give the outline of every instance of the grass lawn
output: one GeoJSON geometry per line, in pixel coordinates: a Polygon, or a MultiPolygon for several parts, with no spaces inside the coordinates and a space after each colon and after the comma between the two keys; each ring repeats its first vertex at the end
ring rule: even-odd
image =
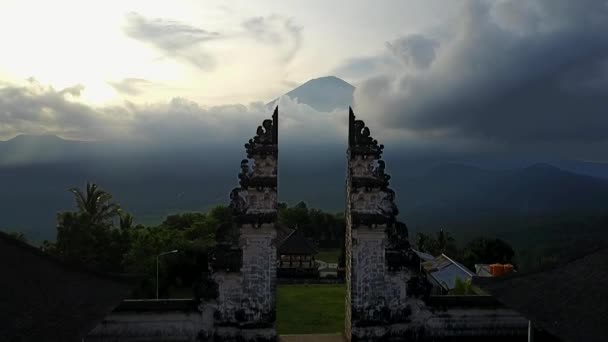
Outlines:
{"type": "Polygon", "coordinates": [[[318,253],[315,255],[315,259],[318,260],[324,261],[328,263],[338,263],[338,261],[340,253],[340,249],[336,249],[319,249],[318,253]]]}
{"type": "Polygon", "coordinates": [[[342,333],[344,328],[345,294],[345,286],[342,284],[313,284],[309,285],[279,285],[277,291],[277,326],[278,334],[300,334],[323,333],[342,333]]]}

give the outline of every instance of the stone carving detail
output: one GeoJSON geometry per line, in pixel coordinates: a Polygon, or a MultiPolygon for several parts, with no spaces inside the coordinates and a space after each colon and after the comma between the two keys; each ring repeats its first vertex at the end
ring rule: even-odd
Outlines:
{"type": "Polygon", "coordinates": [[[258,190],[251,190],[247,193],[249,200],[248,212],[253,214],[254,213],[271,213],[276,212],[277,208],[277,192],[267,188],[260,191],[258,190]]]}
{"type": "Polygon", "coordinates": [[[249,141],[245,146],[248,158],[255,158],[255,156],[274,156],[276,160],[277,153],[278,137],[278,107],[276,107],[272,119],[268,119],[263,121],[262,125],[257,128],[256,136],[249,140],[249,141]]]}
{"type": "Polygon", "coordinates": [[[250,224],[258,227],[265,223],[272,223],[276,222],[277,206],[277,170],[278,148],[278,106],[274,112],[272,118],[263,121],[262,125],[257,128],[256,135],[245,144],[247,159],[241,160],[241,170],[238,176],[240,187],[233,189],[230,195],[230,206],[234,211],[237,225],[250,224]]]}
{"type": "Polygon", "coordinates": [[[380,225],[393,226],[398,210],[395,204],[395,192],[389,188],[390,175],[386,174],[385,170],[386,166],[384,161],[380,159],[384,146],[378,144],[377,140],[373,139],[369,129],[362,120],[357,120],[351,108],[349,114],[349,156],[350,182],[351,191],[350,196],[352,223],[354,227],[358,225],[376,226],[380,225]]]}
{"type": "Polygon", "coordinates": [[[243,215],[246,213],[249,206],[248,202],[247,191],[240,188],[234,188],[230,194],[230,198],[231,202],[229,206],[233,211],[234,215],[237,216],[243,215]]]}
{"type": "Polygon", "coordinates": [[[352,108],[349,108],[349,148],[351,152],[351,158],[358,155],[363,156],[372,156],[376,159],[379,159],[383,151],[384,147],[383,145],[379,145],[377,141],[371,137],[370,131],[368,127],[366,127],[364,121],[360,120],[356,120],[352,108]]]}
{"type": "Polygon", "coordinates": [[[277,170],[276,161],[273,157],[269,156],[260,156],[254,159],[255,167],[253,171],[253,176],[258,177],[277,177],[277,170]]]}
{"type": "Polygon", "coordinates": [[[249,165],[249,160],[244,158],[241,162],[241,171],[238,176],[238,177],[240,181],[239,183],[242,189],[247,189],[249,186],[250,179],[252,172],[249,165]]]}

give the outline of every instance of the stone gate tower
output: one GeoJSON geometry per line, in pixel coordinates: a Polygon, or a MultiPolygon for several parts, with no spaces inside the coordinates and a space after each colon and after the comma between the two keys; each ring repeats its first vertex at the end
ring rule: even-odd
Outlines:
{"type": "Polygon", "coordinates": [[[277,202],[278,119],[278,106],[270,119],[265,120],[257,129],[256,136],[245,145],[247,158],[241,161],[239,179],[240,186],[231,191],[230,198],[236,225],[234,233],[238,238],[226,238],[217,250],[215,259],[213,277],[218,286],[217,306],[214,317],[215,340],[264,341],[274,340],[276,336],[275,321],[276,273],[276,249],[274,242],[276,236],[277,202]]]}
{"type": "Polygon", "coordinates": [[[353,111],[349,108],[349,124],[347,162],[346,237],[346,284],[347,288],[345,334],[348,340],[370,340],[381,337],[386,337],[393,325],[408,322],[416,303],[414,296],[409,292],[408,285],[415,283],[418,259],[409,246],[407,229],[404,224],[396,221],[398,210],[394,202],[396,193],[389,187],[390,176],[385,173],[385,163],[381,158],[384,147],[371,137],[369,129],[362,120],[356,120],[353,111]]]}
{"type": "Polygon", "coordinates": [[[351,108],[349,114],[349,140],[347,156],[346,243],[346,307],[345,338],[350,341],[440,341],[469,340],[476,337],[501,338],[508,340],[525,332],[526,321],[514,311],[497,306],[488,298],[483,296],[472,299],[466,298],[457,302],[429,301],[430,284],[420,272],[420,259],[409,245],[407,227],[396,219],[398,210],[394,202],[396,193],[389,187],[390,176],[385,173],[385,164],[381,157],[384,147],[371,137],[369,129],[362,120],[357,120],[351,108]]]}

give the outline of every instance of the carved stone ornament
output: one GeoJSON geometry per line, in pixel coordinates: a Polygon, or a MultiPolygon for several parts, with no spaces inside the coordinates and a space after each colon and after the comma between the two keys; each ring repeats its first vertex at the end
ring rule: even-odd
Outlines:
{"type": "Polygon", "coordinates": [[[269,119],[264,120],[261,126],[258,126],[256,134],[245,146],[248,158],[252,158],[257,155],[262,156],[270,155],[276,158],[278,154],[277,144],[278,146],[278,107],[276,107],[271,120],[269,119]]]}
{"type": "Polygon", "coordinates": [[[349,106],[349,146],[351,158],[358,156],[373,156],[376,160],[381,157],[384,147],[383,145],[379,145],[377,140],[373,139],[369,129],[362,120],[356,120],[353,110],[349,106]]]}
{"type": "Polygon", "coordinates": [[[240,165],[239,182],[240,187],[233,189],[230,195],[230,206],[234,211],[236,221],[238,225],[250,224],[257,228],[263,224],[276,222],[277,213],[277,169],[278,147],[278,106],[274,111],[272,118],[263,121],[262,125],[257,128],[256,135],[245,145],[247,158],[242,160],[240,165]]]}
{"type": "Polygon", "coordinates": [[[385,172],[386,166],[385,162],[380,159],[384,147],[371,137],[370,131],[363,121],[357,120],[351,107],[349,113],[349,158],[350,182],[351,189],[350,196],[351,213],[354,225],[365,225],[375,227],[381,225],[390,227],[396,222],[395,218],[399,212],[395,202],[395,192],[389,188],[390,175],[385,172]]]}

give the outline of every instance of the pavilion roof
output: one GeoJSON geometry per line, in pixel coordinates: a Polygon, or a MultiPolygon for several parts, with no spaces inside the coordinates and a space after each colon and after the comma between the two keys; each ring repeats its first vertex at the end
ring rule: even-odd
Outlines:
{"type": "Polygon", "coordinates": [[[463,265],[450,258],[444,254],[441,255],[431,260],[422,262],[422,266],[426,273],[430,275],[444,290],[448,291],[454,289],[456,285],[456,279],[464,280],[471,279],[474,274],[463,265]]]}
{"type": "Polygon", "coordinates": [[[316,254],[316,250],[309,242],[301,233],[299,233],[298,229],[295,229],[281,241],[278,243],[277,250],[278,254],[305,255],[316,254]]]}

